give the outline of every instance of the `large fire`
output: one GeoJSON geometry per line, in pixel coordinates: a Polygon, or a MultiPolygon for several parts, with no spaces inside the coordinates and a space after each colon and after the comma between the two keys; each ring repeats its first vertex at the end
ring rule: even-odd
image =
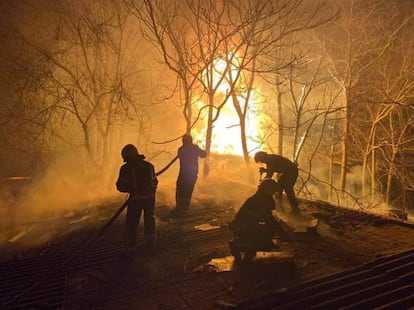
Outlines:
{"type": "MultiPolygon", "coordinates": [[[[233,99],[230,97],[223,108],[221,108],[219,117],[213,124],[212,142],[210,151],[213,153],[230,154],[242,156],[243,154],[241,139],[240,124],[240,119],[234,107],[233,99]]],[[[237,96],[238,103],[243,106],[248,103],[249,109],[246,116],[246,139],[247,147],[248,151],[260,148],[259,140],[260,128],[260,118],[256,111],[258,110],[258,91],[252,89],[247,97],[247,86],[239,83],[237,86],[239,92],[237,96]],[[245,98],[249,98],[247,103],[245,98]]],[[[205,142],[207,123],[207,116],[204,115],[202,129],[195,129],[192,133],[195,139],[201,146],[205,142]]],[[[227,63],[221,59],[215,62],[214,68],[217,73],[213,78],[213,85],[219,83],[220,76],[225,69],[227,63]]],[[[217,97],[223,98],[230,88],[229,82],[222,81],[218,86],[217,97]]],[[[200,108],[206,104],[203,102],[199,101],[196,106],[200,108]]]]}
{"type": "MultiPolygon", "coordinates": [[[[212,139],[211,150],[212,153],[228,154],[238,155],[242,156],[243,154],[241,141],[240,124],[239,126],[240,120],[233,106],[231,99],[221,110],[219,118],[214,122],[212,139]]],[[[248,113],[246,121],[246,134],[248,150],[259,149],[261,144],[257,143],[260,132],[260,124],[259,117],[253,113],[248,113]]],[[[206,134],[206,124],[207,118],[204,119],[203,129],[193,131],[194,140],[203,145],[206,134]]],[[[251,96],[250,102],[248,103],[250,107],[254,107],[256,103],[254,96],[251,96]]],[[[244,99],[240,98],[242,103],[244,99]]]]}

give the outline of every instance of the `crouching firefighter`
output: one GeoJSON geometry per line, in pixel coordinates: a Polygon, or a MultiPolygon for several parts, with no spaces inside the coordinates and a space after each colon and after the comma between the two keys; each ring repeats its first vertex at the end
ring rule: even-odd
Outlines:
{"type": "Polygon", "coordinates": [[[267,178],[261,182],[256,193],[247,199],[236,214],[235,218],[229,225],[230,229],[233,233],[234,238],[229,243],[230,249],[237,262],[242,259],[241,253],[245,252],[244,259],[251,259],[255,257],[257,251],[269,251],[277,247],[272,240],[276,237],[284,241],[289,240],[289,235],[282,227],[280,223],[274,218],[272,212],[275,208],[275,203],[273,196],[278,189],[278,183],[273,179],[267,178]]]}
{"type": "Polygon", "coordinates": [[[125,251],[127,255],[133,255],[136,250],[137,244],[137,232],[142,212],[144,213],[144,230],[145,244],[146,248],[153,248],[155,241],[155,233],[156,231],[154,213],[155,201],[155,197],[158,181],[155,172],[154,166],[149,162],[144,160],[146,156],[139,154],[136,147],[131,144],[127,144],[122,148],[121,155],[125,164],[121,166],[118,179],[116,185],[118,191],[125,193],[129,193],[126,220],[125,247],[125,251]]]}

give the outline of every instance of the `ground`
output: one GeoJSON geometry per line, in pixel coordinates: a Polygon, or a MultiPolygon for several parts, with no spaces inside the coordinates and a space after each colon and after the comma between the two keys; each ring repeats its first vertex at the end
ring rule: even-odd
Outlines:
{"type": "MultiPolygon", "coordinates": [[[[244,301],[283,291],[304,282],[355,267],[379,257],[404,251],[413,247],[414,230],[411,224],[369,215],[363,212],[336,207],[313,201],[300,201],[301,214],[293,216],[288,211],[289,205],[279,206],[275,215],[285,221],[293,231],[291,241],[280,243],[280,250],[272,253],[259,253],[253,262],[235,265],[228,246],[231,235],[227,225],[240,206],[231,201],[218,202],[207,195],[194,201],[188,215],[180,218],[170,216],[171,205],[157,204],[156,213],[158,235],[156,247],[150,252],[140,249],[132,261],[122,256],[123,246],[122,239],[124,214],[117,218],[99,238],[85,246],[108,221],[122,202],[116,201],[100,206],[72,212],[56,220],[44,222],[40,225],[32,224],[26,235],[12,238],[3,243],[3,267],[11,262],[22,261],[28,265],[33,264],[33,256],[54,262],[65,275],[62,308],[69,309],[204,309],[230,308],[244,301]],[[36,236],[38,244],[31,249],[21,250],[32,242],[29,236],[36,236]],[[65,253],[65,259],[56,262],[57,253],[65,253]],[[44,237],[51,230],[55,231],[54,237],[44,237]],[[307,230],[318,221],[318,226],[307,230]]],[[[52,275],[47,270],[37,274],[37,281],[50,281],[52,275]]]]}

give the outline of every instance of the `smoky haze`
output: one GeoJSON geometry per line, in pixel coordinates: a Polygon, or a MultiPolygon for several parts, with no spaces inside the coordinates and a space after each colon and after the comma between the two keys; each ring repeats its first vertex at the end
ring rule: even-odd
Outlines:
{"type": "MultiPolygon", "coordinates": [[[[256,16],[250,15],[249,5],[256,7],[256,1],[236,1],[240,6],[214,1],[210,8],[202,6],[210,1],[194,1],[200,9],[188,7],[182,1],[148,2],[157,6],[154,23],[149,22],[146,7],[132,6],[140,1],[25,1],[1,1],[0,101],[0,131],[1,227],[17,226],[103,204],[107,201],[123,202],[124,196],[115,190],[115,181],[122,162],[120,151],[125,144],[133,143],[159,171],[175,157],[182,135],[190,130],[198,144],[209,149],[208,177],[204,178],[204,161],[200,160],[200,177],[194,195],[194,202],[206,199],[225,204],[228,200],[237,208],[256,188],[258,181],[257,165],[252,162],[252,154],[259,149],[283,155],[299,162],[300,174],[296,189],[299,197],[380,212],[388,208],[410,209],[413,205],[412,157],[413,139],[412,87],[413,75],[412,60],[412,1],[282,1],[286,6],[268,6],[272,1],[264,2],[256,16]],[[243,141],[249,146],[236,154],[218,154],[214,147],[219,144],[222,135],[238,146],[243,141]],[[248,114],[257,120],[257,128],[236,136],[234,128],[243,129],[248,114]],[[31,182],[16,184],[9,177],[31,177],[31,182]],[[226,119],[223,107],[234,108],[234,117],[226,119]],[[219,61],[230,64],[227,69],[213,67],[219,61]],[[220,75],[223,79],[223,88],[213,89],[220,75]],[[224,14],[213,14],[220,9],[231,10],[224,14]],[[218,16],[227,16],[228,20],[213,20],[218,16]],[[191,21],[208,21],[212,22],[199,24],[191,21]],[[288,12],[276,10],[290,7],[288,12]],[[213,75],[207,84],[208,72],[213,75]],[[211,34],[224,35],[214,39],[211,34]]],[[[177,162],[159,178],[158,203],[174,207],[175,185],[179,167],[177,162]]],[[[231,146],[221,146],[223,150],[231,150],[231,146]]]]}
{"type": "MultiPolygon", "coordinates": [[[[110,184],[105,188],[102,183],[96,181],[97,187],[91,186],[91,183],[83,182],[84,176],[79,174],[79,169],[75,169],[66,161],[60,162],[68,170],[54,166],[45,174],[43,179],[19,184],[14,188],[15,196],[10,192],[6,195],[6,189],[11,187],[4,186],[2,195],[1,222],[2,231],[0,235],[1,243],[12,244],[19,241],[19,247],[25,247],[26,241],[28,247],[45,244],[51,240],[76,230],[97,225],[103,225],[116,211],[126,198],[125,194],[120,193],[115,190],[115,183],[118,172],[118,167],[112,171],[108,169],[106,178],[111,180],[110,184]],[[47,232],[43,231],[39,232],[37,227],[41,227],[43,222],[48,228],[47,232]]],[[[194,191],[192,203],[192,209],[197,210],[197,205],[201,203],[212,203],[223,207],[223,211],[230,207],[236,211],[246,199],[256,191],[259,180],[258,169],[247,169],[241,158],[237,156],[213,155],[208,158],[211,167],[210,174],[206,179],[200,175],[194,191]],[[252,175],[246,179],[245,175],[252,175]]],[[[159,176],[159,184],[156,197],[156,206],[167,206],[172,210],[175,206],[175,184],[178,173],[178,160],[169,169],[159,176]]],[[[152,160],[158,172],[165,165],[163,161],[152,160]]],[[[123,164],[122,160],[117,153],[114,157],[114,164],[119,166],[123,164]]],[[[200,165],[204,165],[204,160],[200,160],[200,165]]],[[[75,167],[80,166],[78,161],[75,167]]]]}

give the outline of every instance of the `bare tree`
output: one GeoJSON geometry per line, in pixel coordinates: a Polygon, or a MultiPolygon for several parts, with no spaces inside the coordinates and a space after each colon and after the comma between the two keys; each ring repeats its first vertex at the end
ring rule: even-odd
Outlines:
{"type": "MultiPolygon", "coordinates": [[[[125,53],[128,51],[133,53],[136,48],[127,29],[127,16],[120,6],[114,1],[109,0],[97,3],[82,1],[76,3],[63,1],[47,8],[50,15],[50,34],[46,37],[51,43],[45,44],[45,37],[33,36],[22,28],[15,27],[25,45],[36,53],[49,67],[48,75],[40,81],[43,92],[42,104],[44,108],[54,113],[50,119],[51,125],[64,126],[78,126],[82,133],[81,144],[86,150],[90,160],[99,168],[107,163],[114,125],[118,120],[123,119],[131,112],[137,114],[138,110],[131,93],[131,84],[134,80],[132,69],[134,64],[134,55],[125,53]],[[128,50],[128,43],[133,45],[128,50]]],[[[70,141],[67,136],[66,141],[73,144],[75,137],[72,133],[70,141]]]]}
{"type": "MultiPolygon", "coordinates": [[[[298,47],[295,52],[302,55],[301,62],[291,66],[286,70],[279,72],[283,77],[283,83],[278,84],[283,100],[282,111],[284,123],[283,131],[291,133],[291,141],[290,156],[291,160],[298,163],[302,172],[302,183],[299,190],[305,190],[308,181],[317,181],[319,187],[324,182],[330,184],[329,191],[335,187],[332,173],[328,181],[321,179],[318,169],[313,169],[317,166],[321,167],[320,158],[323,157],[322,162],[330,162],[329,169],[332,170],[334,156],[333,149],[335,142],[330,135],[329,127],[337,123],[336,116],[342,109],[341,100],[342,89],[330,78],[329,69],[332,65],[332,60],[324,51],[323,46],[315,44],[316,38],[311,39],[311,32],[301,35],[308,38],[307,40],[301,39],[303,52],[298,47]],[[312,46],[305,54],[306,47],[312,46]],[[327,156],[330,150],[331,154],[327,156]]],[[[308,194],[312,196],[312,190],[308,190],[308,194]]]]}
{"type": "MultiPolygon", "coordinates": [[[[398,8],[394,7],[394,19],[389,19],[382,27],[384,33],[392,33],[393,39],[384,51],[381,58],[376,62],[375,71],[370,73],[368,86],[371,90],[367,105],[371,111],[375,111],[372,120],[370,133],[365,154],[364,163],[371,160],[371,166],[369,170],[364,166],[363,174],[366,169],[370,174],[370,194],[375,193],[378,189],[378,184],[385,183],[384,195],[386,204],[391,205],[393,200],[398,200],[397,196],[405,196],[408,192],[412,191],[412,175],[409,163],[411,162],[409,154],[414,148],[414,142],[412,138],[413,128],[412,110],[413,108],[412,101],[414,97],[413,54],[414,41],[411,35],[414,28],[414,11],[398,12],[398,8]],[[385,172],[387,176],[386,181],[381,177],[385,172]],[[396,196],[395,192],[402,192],[396,196]]],[[[406,202],[401,201],[403,209],[406,202]]]]}
{"type": "MultiPolygon", "coordinates": [[[[235,109],[240,119],[241,142],[246,163],[250,161],[246,144],[245,119],[249,107],[248,101],[255,86],[255,72],[265,70],[257,68],[257,60],[269,54],[286,37],[292,33],[315,27],[333,18],[332,14],[327,17],[316,14],[327,5],[321,2],[314,6],[305,5],[306,1],[262,2],[258,5],[257,1],[228,1],[224,2],[208,1],[165,2],[145,0],[141,8],[136,2],[125,1],[143,23],[148,39],[155,43],[159,50],[164,62],[177,76],[184,86],[184,106],[188,131],[191,118],[188,108],[194,100],[189,96],[195,92],[195,77],[202,87],[206,100],[206,106],[200,109],[207,109],[206,136],[206,151],[210,152],[214,123],[219,118],[221,110],[231,98],[235,109]],[[237,95],[243,87],[244,99],[237,95]],[[227,91],[222,93],[223,86],[227,91]]],[[[272,67],[286,66],[289,61],[284,60],[272,67]]],[[[197,91],[196,99],[204,100],[203,94],[197,91]]]]}
{"type": "MultiPolygon", "coordinates": [[[[21,39],[13,26],[16,19],[21,13],[23,3],[16,3],[4,1],[0,4],[1,8],[0,28],[2,32],[0,38],[0,64],[2,74],[0,80],[0,125],[2,129],[0,136],[0,142],[4,148],[1,154],[1,171],[3,176],[12,175],[25,175],[34,176],[45,167],[50,156],[48,149],[49,141],[45,135],[50,129],[49,123],[51,116],[50,110],[41,105],[38,99],[46,97],[39,81],[44,81],[49,75],[50,65],[36,53],[22,44],[21,39]]],[[[34,26],[39,17],[31,16],[34,26]]]]}
{"type": "Polygon", "coordinates": [[[353,159],[362,164],[361,173],[361,195],[367,199],[367,194],[374,198],[379,192],[381,183],[385,183],[383,178],[378,176],[389,170],[383,162],[383,150],[389,142],[389,138],[384,138],[391,131],[396,132],[396,125],[390,128],[389,117],[394,114],[394,118],[400,113],[399,109],[409,106],[410,98],[413,92],[412,83],[412,66],[411,62],[413,41],[409,33],[412,33],[413,17],[412,10],[403,12],[399,6],[391,2],[386,8],[387,15],[383,15],[383,7],[377,8],[377,15],[381,18],[379,22],[373,22],[371,26],[378,30],[372,34],[377,37],[380,53],[371,61],[370,66],[359,72],[358,79],[352,90],[353,105],[352,124],[348,138],[352,146],[352,153],[353,159]]]}
{"type": "Polygon", "coordinates": [[[386,1],[361,1],[353,0],[339,3],[343,12],[341,18],[336,22],[336,26],[330,28],[328,44],[329,52],[335,61],[335,70],[331,74],[343,88],[345,94],[346,100],[344,107],[344,116],[341,147],[342,151],[340,185],[341,191],[345,191],[348,166],[349,149],[351,134],[351,122],[355,112],[353,98],[355,91],[355,86],[361,82],[361,77],[381,56],[391,41],[396,31],[385,34],[381,32],[381,26],[386,20],[390,18],[389,14],[390,2],[386,1]]]}
{"type": "Polygon", "coordinates": [[[150,0],[136,1],[124,0],[124,3],[129,11],[140,21],[143,37],[157,49],[162,59],[160,62],[168,67],[175,75],[179,82],[179,86],[178,90],[183,99],[182,105],[183,109],[182,112],[186,122],[186,132],[189,133],[194,124],[193,105],[198,99],[197,88],[197,84],[199,73],[196,64],[199,60],[194,52],[196,42],[195,41],[188,23],[188,13],[183,2],[150,0]]]}
{"type": "MultiPolygon", "coordinates": [[[[332,7],[329,2],[321,1],[312,2],[304,1],[287,1],[280,3],[273,3],[269,15],[270,24],[269,21],[264,28],[256,27],[254,34],[261,33],[260,30],[264,33],[260,42],[260,49],[257,55],[259,64],[256,70],[275,90],[276,96],[274,107],[268,102],[269,110],[273,110],[272,117],[276,122],[274,128],[278,138],[277,149],[277,153],[284,154],[284,138],[288,129],[285,125],[286,117],[283,113],[284,95],[290,91],[288,86],[289,82],[288,76],[296,74],[295,71],[303,68],[303,62],[306,62],[306,53],[301,45],[304,45],[301,35],[308,31],[330,23],[338,17],[339,11],[332,7]]],[[[268,142],[269,149],[273,148],[268,142]]],[[[273,137],[271,133],[268,138],[273,137]]]]}
{"type": "Polygon", "coordinates": [[[386,165],[386,177],[385,202],[388,207],[391,203],[391,199],[393,194],[393,186],[396,181],[404,188],[407,190],[414,190],[413,183],[410,177],[412,177],[411,169],[407,171],[405,168],[402,172],[400,169],[407,167],[403,160],[409,159],[405,156],[413,151],[414,139],[413,134],[414,122],[414,118],[412,117],[412,113],[408,112],[406,108],[401,109],[394,109],[387,118],[388,124],[385,137],[386,141],[381,149],[382,150],[386,165]]]}

